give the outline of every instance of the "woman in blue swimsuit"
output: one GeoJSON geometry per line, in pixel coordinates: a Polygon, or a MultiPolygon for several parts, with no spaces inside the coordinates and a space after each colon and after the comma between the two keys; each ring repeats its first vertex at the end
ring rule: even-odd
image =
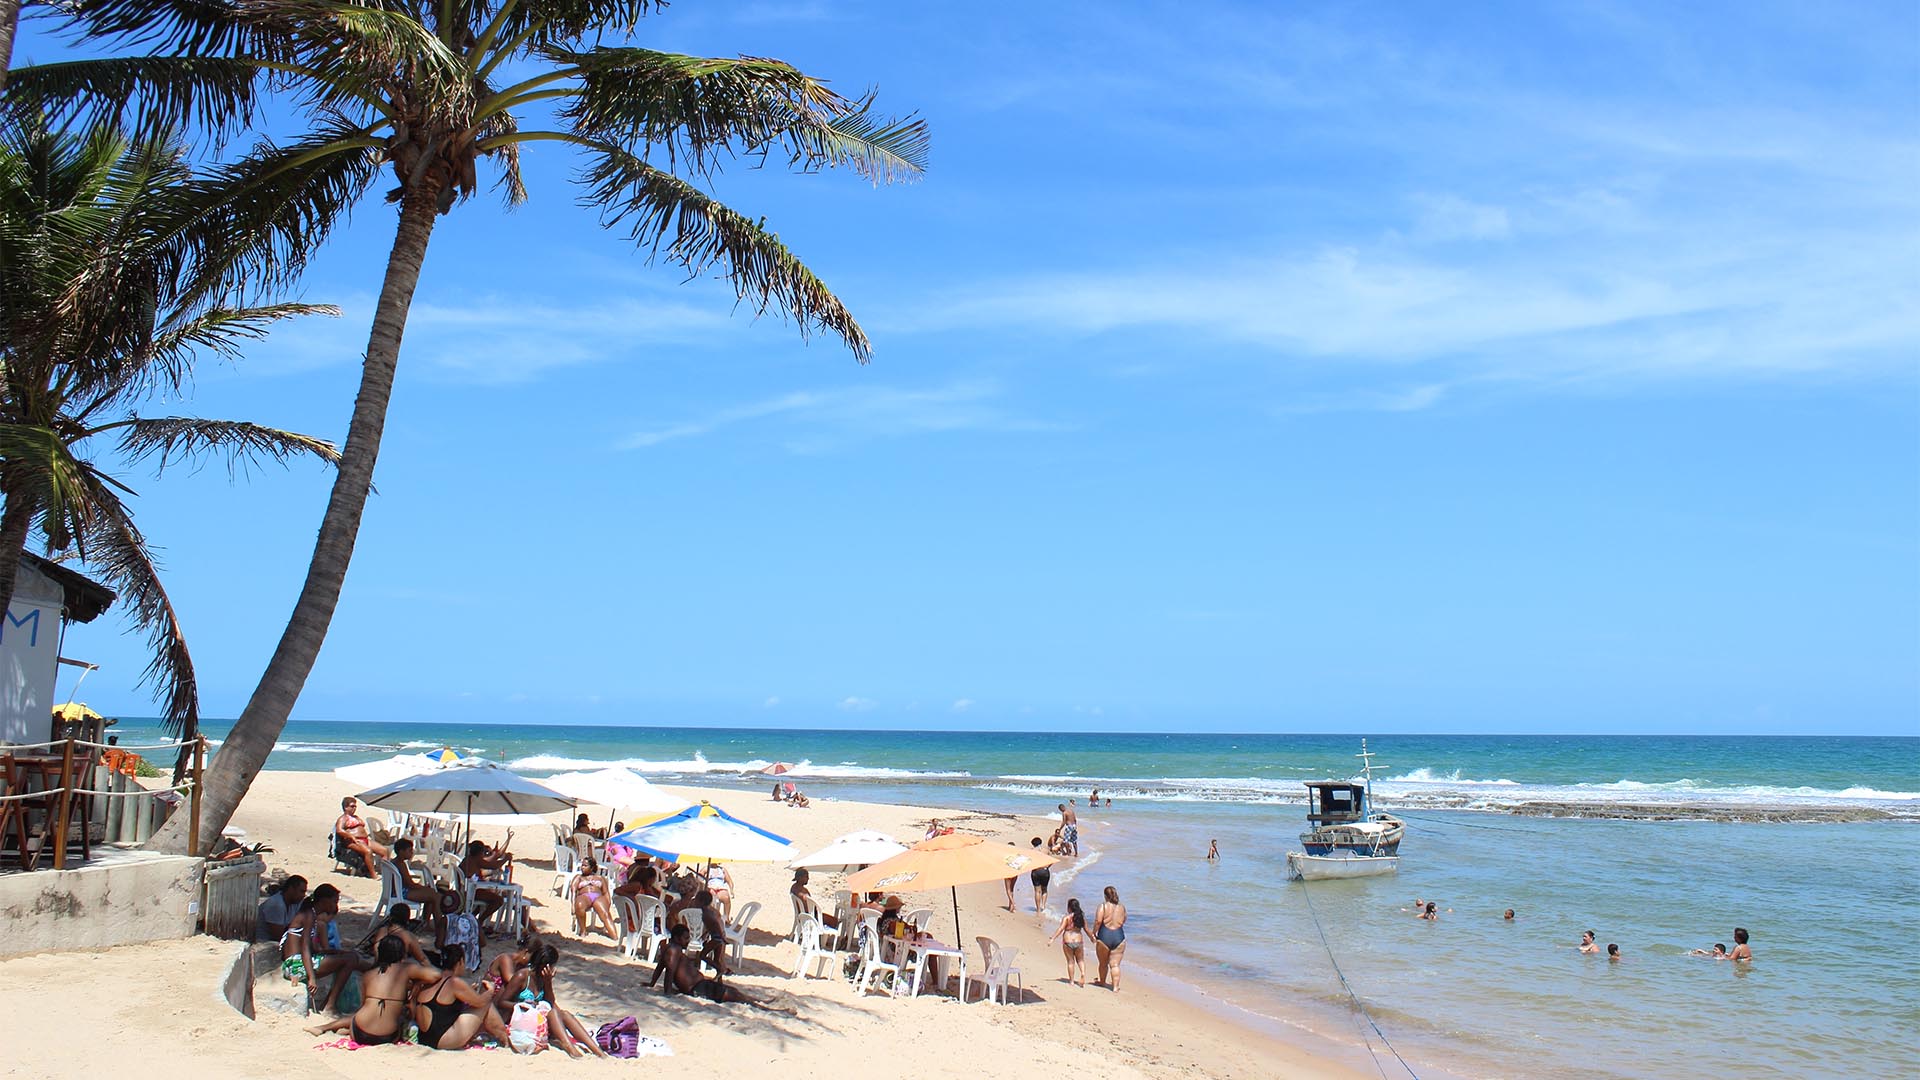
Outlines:
{"type": "Polygon", "coordinates": [[[1094,923],[1094,933],[1099,969],[1096,984],[1118,991],[1120,969],[1125,950],[1127,910],[1120,902],[1116,888],[1108,885],[1104,890],[1104,901],[1096,911],[1094,923]]]}

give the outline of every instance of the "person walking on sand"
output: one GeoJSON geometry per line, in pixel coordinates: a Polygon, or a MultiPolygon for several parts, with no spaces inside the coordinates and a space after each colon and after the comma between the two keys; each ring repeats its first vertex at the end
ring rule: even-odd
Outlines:
{"type": "Polygon", "coordinates": [[[1057,936],[1061,941],[1066,967],[1066,981],[1083,989],[1086,984],[1084,976],[1084,943],[1086,928],[1086,919],[1081,905],[1077,898],[1070,898],[1067,903],[1067,912],[1054,932],[1047,938],[1050,944],[1057,936]]]}
{"type": "MultiPolygon", "coordinates": [[[[1044,914],[1050,882],[1050,869],[1044,866],[1034,868],[1029,874],[1034,896],[1034,911],[1036,915],[1044,914]]],[[[1031,838],[1031,846],[1037,850],[1042,849],[1043,840],[1038,836],[1031,838]]]]}
{"type": "Polygon", "coordinates": [[[1121,964],[1125,951],[1127,910],[1121,903],[1116,887],[1110,885],[1104,888],[1104,901],[1096,911],[1094,932],[1099,968],[1096,984],[1118,992],[1121,964]]]}

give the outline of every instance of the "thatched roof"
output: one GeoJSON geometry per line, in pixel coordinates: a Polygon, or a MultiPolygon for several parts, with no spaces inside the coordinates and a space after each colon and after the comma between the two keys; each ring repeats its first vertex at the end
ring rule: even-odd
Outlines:
{"type": "Polygon", "coordinates": [[[116,600],[116,594],[111,590],[60,564],[24,551],[21,557],[23,565],[31,567],[60,586],[64,594],[65,617],[70,621],[84,623],[90,622],[106,610],[116,600]]]}

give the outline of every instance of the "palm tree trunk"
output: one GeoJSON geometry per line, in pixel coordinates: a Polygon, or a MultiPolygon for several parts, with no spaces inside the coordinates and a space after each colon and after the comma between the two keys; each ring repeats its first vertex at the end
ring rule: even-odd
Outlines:
{"type": "Polygon", "coordinates": [[[4,89],[10,67],[11,54],[17,30],[21,5],[20,0],[0,0],[0,89],[4,89]]]}
{"type": "MultiPolygon", "coordinates": [[[[418,184],[402,200],[399,224],[373,323],[360,386],[334,484],[305,582],[288,624],[248,704],[204,774],[200,834],[202,854],[216,842],[274,746],[318,656],[340,594],[371,485],[407,317],[437,213],[437,184],[418,184]]],[[[185,851],[188,815],[177,812],[148,845],[165,850],[185,851]]]]}
{"type": "Polygon", "coordinates": [[[9,609],[17,581],[17,572],[34,516],[34,509],[31,503],[17,493],[8,492],[5,497],[4,511],[0,511],[0,613],[9,609]]]}

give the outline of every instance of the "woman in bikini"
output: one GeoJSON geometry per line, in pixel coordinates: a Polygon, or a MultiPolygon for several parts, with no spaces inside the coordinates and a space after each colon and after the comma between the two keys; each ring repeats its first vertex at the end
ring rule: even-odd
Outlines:
{"type": "Polygon", "coordinates": [[[398,935],[382,938],[377,948],[374,966],[362,973],[362,1005],[351,1015],[308,1030],[313,1035],[345,1030],[356,1044],[381,1045],[399,1041],[407,1020],[407,997],[412,983],[434,983],[442,977],[437,969],[408,960],[406,946],[398,935]]]}
{"type": "Polygon", "coordinates": [[[583,860],[581,873],[574,883],[573,910],[575,931],[584,938],[589,931],[589,914],[598,914],[601,919],[601,928],[609,937],[617,939],[617,935],[612,928],[614,924],[611,898],[614,890],[592,857],[583,860]]]}
{"type": "Polygon", "coordinates": [[[636,899],[643,895],[659,899],[664,899],[658,883],[658,870],[648,860],[638,860],[630,867],[625,881],[613,890],[615,895],[636,899]]]}
{"type": "Polygon", "coordinates": [[[550,1045],[559,1046],[572,1057],[582,1057],[581,1045],[595,1055],[603,1058],[608,1056],[578,1019],[559,1005],[554,993],[553,977],[559,953],[552,945],[544,942],[530,946],[528,962],[517,971],[503,992],[508,1009],[521,1000],[531,1003],[544,1001],[549,1005],[548,1026],[550,1045]]]}
{"type": "Polygon", "coordinates": [[[709,866],[705,876],[706,887],[713,897],[714,902],[720,907],[724,918],[731,918],[730,908],[733,885],[730,875],[724,866],[718,863],[714,863],[709,866]]]}
{"type": "Polygon", "coordinates": [[[345,985],[345,976],[359,969],[359,956],[353,953],[328,947],[328,929],[338,912],[339,889],[328,882],[317,887],[301,902],[280,938],[282,954],[281,972],[286,981],[306,984],[310,1005],[313,995],[313,987],[319,979],[330,975],[334,977],[322,1007],[323,1011],[332,1012],[345,985]]]}
{"type": "Polygon", "coordinates": [[[1049,944],[1057,937],[1061,939],[1067,972],[1067,980],[1077,987],[1084,987],[1084,934],[1086,930],[1086,921],[1082,907],[1077,898],[1070,898],[1067,902],[1067,914],[1048,940],[1049,944]]]}
{"type": "Polygon", "coordinates": [[[1109,885],[1104,890],[1104,901],[1096,911],[1094,932],[1099,970],[1096,984],[1118,991],[1121,963],[1125,952],[1127,909],[1120,902],[1116,887],[1109,885]]]}
{"type": "Polygon", "coordinates": [[[492,996],[485,984],[478,988],[467,982],[464,949],[448,950],[442,980],[417,992],[413,1011],[414,1019],[419,1028],[419,1045],[440,1050],[463,1050],[483,1031],[503,1045],[509,1043],[508,1027],[492,1006],[492,996]]]}

